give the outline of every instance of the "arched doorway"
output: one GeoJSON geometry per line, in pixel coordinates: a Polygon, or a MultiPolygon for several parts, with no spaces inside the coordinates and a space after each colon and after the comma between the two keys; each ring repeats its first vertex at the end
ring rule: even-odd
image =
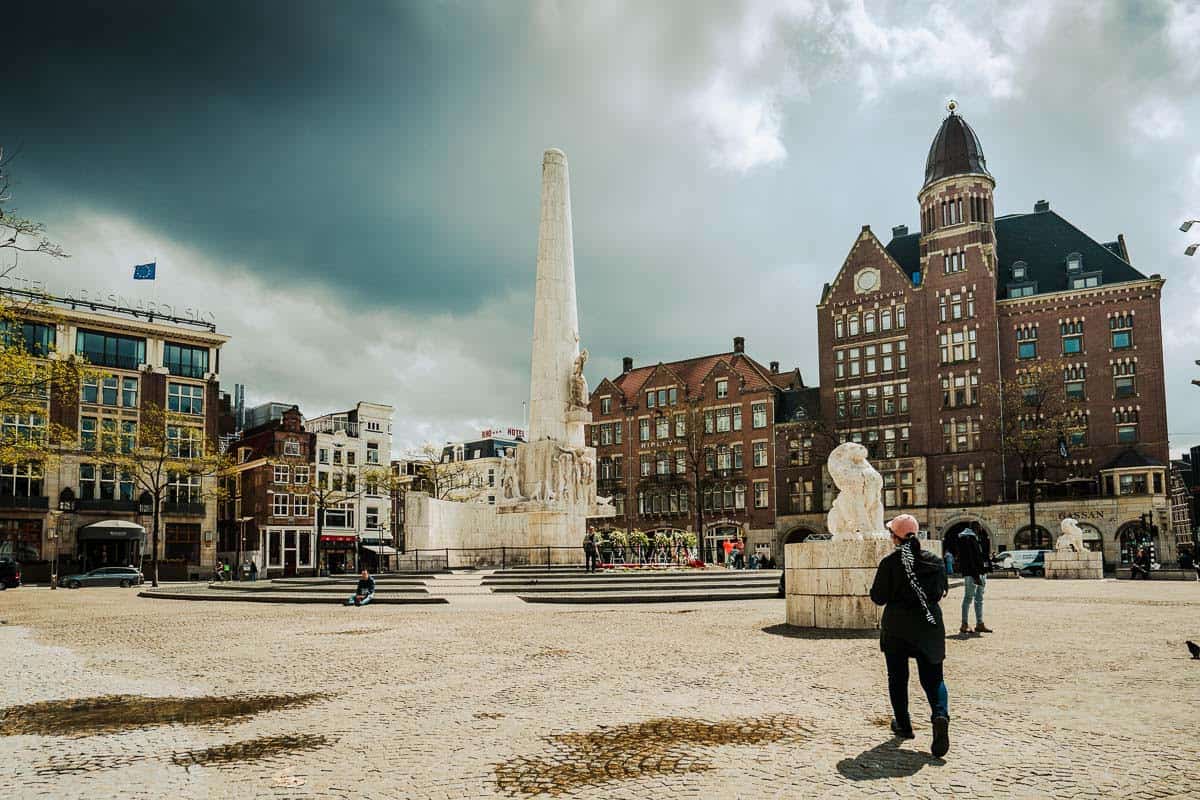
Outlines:
{"type": "Polygon", "coordinates": [[[726,559],[724,545],[726,541],[733,541],[741,537],[741,528],[735,525],[723,524],[718,524],[709,528],[705,536],[704,550],[707,563],[724,564],[726,559]]]}
{"type": "Polygon", "coordinates": [[[1117,536],[1120,564],[1128,567],[1136,557],[1139,547],[1149,547],[1151,559],[1157,561],[1159,547],[1156,535],[1139,521],[1135,520],[1125,523],[1118,529],[1117,536]]]}
{"type": "Polygon", "coordinates": [[[952,554],[957,558],[959,543],[959,536],[968,529],[974,531],[979,541],[981,551],[985,557],[992,552],[992,540],[988,530],[980,520],[968,519],[954,522],[942,531],[943,552],[952,554]]]}
{"type": "Polygon", "coordinates": [[[1014,538],[1014,550],[1051,549],[1053,545],[1051,535],[1047,529],[1041,525],[1026,525],[1018,530],[1014,538]]]}

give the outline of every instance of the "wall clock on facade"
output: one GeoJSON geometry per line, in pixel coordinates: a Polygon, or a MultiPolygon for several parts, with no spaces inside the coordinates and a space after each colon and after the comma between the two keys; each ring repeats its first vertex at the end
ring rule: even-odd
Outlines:
{"type": "Polygon", "coordinates": [[[879,287],[880,279],[880,275],[879,270],[872,268],[866,268],[858,272],[855,277],[854,284],[856,292],[861,293],[867,293],[875,290],[879,287]]]}

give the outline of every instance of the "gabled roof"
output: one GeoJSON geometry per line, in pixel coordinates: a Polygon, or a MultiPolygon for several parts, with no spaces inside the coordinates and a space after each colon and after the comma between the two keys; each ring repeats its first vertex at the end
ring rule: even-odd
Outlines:
{"type": "MultiPolygon", "coordinates": [[[[1023,260],[1027,268],[1027,280],[1036,282],[1036,295],[1068,290],[1067,256],[1078,251],[1082,258],[1082,273],[1101,272],[1103,285],[1142,280],[1147,278],[1123,258],[1124,246],[1120,241],[1105,245],[1088,236],[1055,212],[1048,210],[997,217],[995,221],[999,273],[997,277],[997,295],[999,299],[1007,298],[1007,286],[1012,280],[1012,264],[1023,260]]],[[[886,249],[912,279],[920,269],[919,232],[891,239],[886,249]]]]}
{"type": "Polygon", "coordinates": [[[679,377],[685,385],[688,394],[698,393],[705,378],[719,364],[723,363],[736,375],[742,378],[746,391],[774,387],[768,369],[743,353],[731,352],[655,364],[637,368],[616,378],[612,382],[621,389],[627,398],[636,401],[648,381],[660,366],[666,368],[679,377]]]}
{"type": "Polygon", "coordinates": [[[1105,466],[1101,467],[1101,471],[1128,468],[1151,467],[1163,467],[1162,462],[1147,456],[1135,448],[1127,448],[1105,466]]]}

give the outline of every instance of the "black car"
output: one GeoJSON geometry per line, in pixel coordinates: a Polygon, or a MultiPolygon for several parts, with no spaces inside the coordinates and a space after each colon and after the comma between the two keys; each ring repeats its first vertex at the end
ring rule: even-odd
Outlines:
{"type": "Polygon", "coordinates": [[[19,587],[21,584],[21,576],[19,563],[3,558],[0,562],[0,590],[19,587]]]}

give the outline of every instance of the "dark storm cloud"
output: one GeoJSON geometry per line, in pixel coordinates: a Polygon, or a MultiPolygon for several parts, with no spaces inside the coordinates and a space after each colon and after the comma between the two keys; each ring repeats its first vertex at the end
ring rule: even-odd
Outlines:
{"type": "MultiPolygon", "coordinates": [[[[468,309],[507,284],[525,252],[485,235],[536,216],[536,184],[527,180],[506,205],[491,204],[477,176],[461,168],[463,152],[451,149],[447,130],[487,105],[482,20],[464,8],[442,7],[438,18],[400,4],[289,2],[126,2],[90,3],[19,3],[4,13],[6,74],[0,86],[4,142],[21,146],[22,204],[52,208],[62,200],[125,213],[216,255],[248,263],[271,279],[314,278],[362,303],[387,302],[410,308],[468,309]]],[[[488,16],[489,25],[510,19],[502,14],[488,16]]]]}

